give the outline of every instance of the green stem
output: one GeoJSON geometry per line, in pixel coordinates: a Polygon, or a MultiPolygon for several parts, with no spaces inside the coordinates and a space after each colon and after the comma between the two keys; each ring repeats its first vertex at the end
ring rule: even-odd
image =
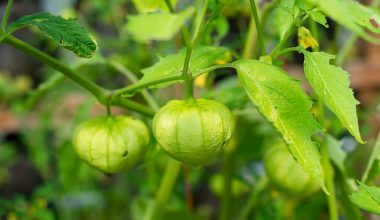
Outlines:
{"type": "Polygon", "coordinates": [[[255,31],[255,23],[253,18],[251,17],[248,30],[246,39],[243,51],[242,58],[244,59],[248,59],[252,58],[254,48],[255,40],[256,42],[255,31]]]}
{"type": "Polygon", "coordinates": [[[143,88],[150,87],[148,86],[156,85],[162,83],[170,82],[175,81],[182,80],[181,76],[175,76],[171,77],[165,78],[159,80],[153,81],[147,83],[141,84],[133,84],[129,86],[119,89],[115,90],[114,92],[114,96],[121,96],[125,94],[130,94],[143,88]]]}
{"type": "Polygon", "coordinates": [[[41,51],[37,49],[23,41],[9,35],[3,42],[14,47],[20,50],[42,62],[50,66],[58,71],[62,73],[67,77],[74,81],[93,94],[100,102],[104,104],[106,100],[105,90],[77,73],[66,65],[62,63],[56,59],[41,51]]]}
{"type": "Polygon", "coordinates": [[[171,3],[170,0],[165,0],[165,2],[168,8],[171,13],[174,13],[174,8],[171,3]]]}
{"type": "Polygon", "coordinates": [[[268,180],[266,176],[263,176],[255,185],[252,190],[248,198],[248,200],[245,204],[243,208],[239,217],[239,220],[245,220],[249,219],[249,216],[254,206],[257,204],[258,200],[257,200],[260,193],[264,191],[268,185],[268,180]]]}
{"type": "Polygon", "coordinates": [[[257,8],[255,1],[256,0],[250,0],[250,2],[252,13],[253,16],[255,21],[257,34],[258,38],[258,40],[260,48],[260,53],[261,55],[265,55],[266,54],[264,40],[262,31],[258,15],[257,8]]]}
{"type": "Polygon", "coordinates": [[[223,155],[222,165],[223,185],[223,191],[221,199],[221,207],[220,209],[221,211],[219,219],[222,220],[229,220],[231,217],[231,200],[232,202],[231,195],[231,186],[234,167],[234,156],[233,152],[228,152],[223,155]]]}
{"type": "Polygon", "coordinates": [[[2,18],[2,30],[5,32],[7,25],[11,10],[13,2],[13,0],[8,0],[8,3],[6,7],[5,12],[2,18]]]}
{"type": "MultiPolygon", "coordinates": [[[[16,48],[44,63],[63,74],[68,78],[74,81],[94,95],[98,99],[101,104],[106,105],[108,95],[105,94],[110,94],[111,92],[97,85],[86,78],[78,74],[73,70],[67,66],[56,59],[41,51],[37,49],[23,41],[9,35],[4,42],[5,43],[16,48]]],[[[154,116],[154,111],[144,106],[133,101],[120,99],[112,95],[109,101],[111,105],[120,106],[143,114],[149,116],[154,116]]]]}
{"type": "MultiPolygon", "coordinates": [[[[319,42],[319,36],[317,24],[314,20],[310,19],[309,18],[309,22],[310,30],[311,34],[316,41],[319,42]]],[[[312,49],[314,53],[315,52],[319,51],[319,46],[317,47],[312,49]]]]}
{"type": "MultiPolygon", "coordinates": [[[[114,61],[110,61],[107,61],[108,64],[124,75],[133,83],[134,83],[138,82],[138,78],[129,70],[119,63],[114,61]]],[[[153,97],[146,89],[142,89],[141,93],[143,97],[151,108],[155,111],[158,111],[160,107],[156,101],[153,97]]]]}
{"type": "MultiPolygon", "coordinates": [[[[327,190],[329,193],[329,195],[326,195],[327,199],[328,206],[329,212],[329,219],[332,220],[339,220],[338,211],[336,197],[334,182],[334,169],[331,163],[329,153],[328,146],[326,143],[326,137],[324,134],[323,137],[321,141],[320,140],[321,160],[322,165],[326,186],[327,190]]],[[[325,108],[323,102],[319,99],[317,104],[318,110],[318,119],[320,124],[324,127],[326,127],[325,122],[325,108]]]]}
{"type": "Polygon", "coordinates": [[[329,156],[328,150],[328,146],[324,143],[321,143],[321,147],[322,165],[325,177],[326,185],[326,187],[330,195],[326,195],[327,197],[328,206],[329,210],[329,219],[332,220],[338,220],[338,212],[336,198],[334,183],[334,172],[329,156]]]}
{"type": "Polygon", "coordinates": [[[191,42],[187,49],[185,59],[182,73],[182,77],[184,81],[184,99],[191,99],[193,96],[193,92],[192,94],[193,89],[193,85],[191,75],[193,73],[190,73],[189,68],[191,60],[192,53],[194,48],[192,43],[191,42]]]}
{"type": "Polygon", "coordinates": [[[147,116],[152,117],[154,116],[155,112],[149,108],[136,102],[122,98],[113,96],[112,97],[110,100],[110,104],[114,106],[117,106],[132,110],[140,113],[147,116]]]}
{"type": "Polygon", "coordinates": [[[344,45],[341,50],[340,50],[336,56],[335,63],[335,64],[340,66],[341,65],[345,62],[344,61],[347,57],[352,48],[355,44],[356,40],[357,42],[358,36],[355,34],[351,34],[348,38],[344,44],[344,45]]]}
{"type": "MultiPolygon", "coordinates": [[[[339,51],[336,57],[335,61],[336,65],[342,65],[347,57],[348,54],[352,48],[355,44],[355,43],[358,39],[359,38],[357,34],[351,33],[351,34],[348,38],[344,44],[343,48],[339,51]]],[[[380,2],[380,0],[373,0],[371,4],[370,3],[370,7],[377,7],[380,2]]]]}
{"type": "MultiPolygon", "coordinates": [[[[270,53],[270,55],[274,60],[279,54],[279,52],[283,46],[287,43],[288,43],[290,37],[294,34],[296,27],[298,27],[302,25],[308,17],[306,14],[305,18],[304,16],[301,21],[296,23],[294,22],[292,24],[286,32],[282,39],[280,41],[270,53]]],[[[294,18],[295,21],[301,16],[299,15],[294,18]]]]}
{"type": "Polygon", "coordinates": [[[184,89],[185,89],[184,96],[185,99],[191,99],[193,96],[193,84],[192,80],[191,73],[189,73],[189,69],[192,55],[194,48],[199,38],[199,34],[203,23],[205,18],[208,7],[208,4],[209,0],[205,0],[203,3],[201,13],[197,23],[195,29],[192,39],[187,48],[186,55],[183,67],[182,76],[183,79],[185,84],[184,89]]]}
{"type": "MultiPolygon", "coordinates": [[[[135,84],[119,89],[114,91],[114,96],[121,96],[124,94],[129,94],[133,93],[138,90],[144,88],[162,83],[165,83],[175,81],[183,80],[184,79],[180,76],[175,76],[171,77],[165,78],[159,80],[153,81],[147,83],[139,84],[135,84]]],[[[209,67],[202,70],[197,73],[197,77],[205,73],[216,70],[216,69],[227,68],[235,68],[234,64],[228,63],[226,64],[220,64],[209,67]]]]}
{"type": "Polygon", "coordinates": [[[182,164],[177,161],[172,159],[170,159],[167,164],[163,178],[158,192],[155,199],[153,206],[151,206],[144,219],[147,220],[158,220],[162,219],[162,215],[164,211],[164,209],[168,201],[173,190],[173,188],[179,174],[181,165],[182,164]]]}

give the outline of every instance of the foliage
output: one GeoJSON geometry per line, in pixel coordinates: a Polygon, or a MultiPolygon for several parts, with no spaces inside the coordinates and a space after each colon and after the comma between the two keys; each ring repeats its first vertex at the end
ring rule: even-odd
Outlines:
{"type": "MultiPolygon", "coordinates": [[[[359,144],[364,144],[358,118],[367,112],[357,109],[358,103],[350,86],[349,73],[341,67],[333,64],[335,56],[344,57],[347,50],[334,47],[336,42],[323,40],[332,35],[342,38],[336,27],[341,25],[363,39],[373,43],[380,43],[372,34],[379,34],[380,15],[376,9],[351,0],[281,0],[262,3],[239,0],[228,1],[206,0],[184,1],[178,0],[140,1],[110,0],[80,1],[71,9],[72,16],[82,19],[67,19],[44,12],[24,16],[8,24],[13,1],[10,0],[3,15],[0,41],[44,63],[48,68],[14,77],[5,69],[0,70],[0,109],[15,118],[22,125],[0,134],[0,187],[4,192],[0,198],[0,216],[12,219],[210,219],[218,217],[222,219],[316,219],[328,215],[330,219],[361,219],[360,209],[379,214],[379,189],[375,183],[379,172],[379,137],[368,160],[362,159],[366,154],[359,144]],[[263,170],[263,158],[281,137],[290,151],[288,157],[306,178],[316,179],[322,190],[312,195],[289,195],[271,179],[272,169],[263,170]],[[140,125],[127,130],[130,121],[117,126],[107,121],[97,121],[94,128],[84,128],[85,135],[72,139],[74,126],[90,123],[96,118],[118,118],[112,114],[126,114],[138,119],[140,125]],[[25,42],[14,36],[17,31],[26,27],[40,30],[27,38],[40,40],[39,32],[60,46],[44,48],[32,41],[25,42]],[[132,159],[133,167],[116,164],[117,169],[105,168],[104,161],[108,162],[111,154],[120,163],[120,149],[136,150],[140,154],[132,159]],[[302,86],[302,82],[293,76],[287,63],[301,64],[297,52],[302,53],[304,74],[311,91],[302,86]],[[17,174],[24,174],[34,181],[25,184],[31,188],[23,193],[18,187],[17,174]],[[203,98],[214,99],[212,107],[199,106],[203,98]],[[164,120],[153,119],[161,116],[171,106],[169,117],[164,120]],[[366,165],[363,175],[351,167],[366,165]],[[206,167],[197,169],[189,168],[186,164],[206,167]],[[154,138],[149,138],[144,123],[154,138]],[[351,161],[355,157],[361,158],[363,162],[351,161]],[[168,101],[182,97],[183,101],[168,101]],[[74,52],[75,56],[58,47],[74,52]],[[78,85],[89,93],[78,90],[78,85]],[[79,158],[84,158],[93,168],[79,158]],[[102,165],[92,163],[99,160],[102,165]]],[[[300,177],[294,172],[284,175],[279,170],[281,178],[300,177]]],[[[369,146],[373,140],[367,139],[369,146]]]]}

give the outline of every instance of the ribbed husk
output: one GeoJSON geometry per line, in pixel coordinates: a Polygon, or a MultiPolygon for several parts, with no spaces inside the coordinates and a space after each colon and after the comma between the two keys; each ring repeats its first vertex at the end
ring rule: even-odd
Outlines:
{"type": "Polygon", "coordinates": [[[73,142],[74,148],[79,157],[94,167],[106,173],[114,173],[126,168],[130,167],[143,157],[147,150],[147,146],[149,142],[149,133],[148,129],[144,123],[131,117],[119,116],[114,117],[110,116],[105,116],[103,117],[98,117],[84,122],[78,125],[75,129],[73,137],[73,142]]]}
{"type": "Polygon", "coordinates": [[[153,120],[153,132],[160,147],[172,157],[184,163],[194,167],[199,167],[211,162],[223,149],[231,138],[234,128],[234,120],[230,110],[222,104],[213,100],[199,99],[197,100],[173,100],[168,103],[158,111],[153,120]]]}

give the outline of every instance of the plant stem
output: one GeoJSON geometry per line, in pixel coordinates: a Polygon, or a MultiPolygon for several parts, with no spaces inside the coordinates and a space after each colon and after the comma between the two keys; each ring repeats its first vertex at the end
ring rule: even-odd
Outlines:
{"type": "Polygon", "coordinates": [[[193,84],[191,75],[191,71],[189,74],[189,70],[191,59],[192,54],[195,46],[199,38],[199,36],[200,30],[205,19],[206,13],[208,8],[208,4],[209,0],[204,0],[202,7],[202,10],[199,19],[195,20],[199,22],[197,22],[194,33],[192,39],[187,48],[186,55],[185,59],[182,73],[182,77],[184,80],[184,90],[185,88],[184,97],[186,99],[191,99],[193,96],[193,84]]]}
{"type": "Polygon", "coordinates": [[[11,10],[13,2],[13,0],[8,0],[8,3],[6,7],[5,12],[2,18],[2,30],[5,32],[7,25],[11,10]]]}
{"type": "MultiPolygon", "coordinates": [[[[321,143],[320,149],[321,151],[321,161],[325,179],[327,191],[329,192],[329,195],[326,195],[328,204],[329,214],[329,219],[332,220],[338,220],[338,211],[337,206],[335,189],[334,182],[334,169],[331,163],[329,153],[328,146],[326,143],[326,137],[324,134],[321,143]]],[[[318,110],[318,116],[317,116],[320,124],[324,127],[326,127],[325,122],[326,118],[325,117],[325,108],[323,102],[319,99],[317,104],[318,110]]]]}
{"type": "Polygon", "coordinates": [[[129,86],[119,89],[118,89],[114,91],[114,96],[121,96],[124,94],[129,94],[133,93],[138,90],[144,88],[154,85],[161,84],[159,83],[164,83],[174,81],[182,80],[181,76],[174,76],[172,77],[164,78],[156,81],[152,81],[147,83],[141,84],[133,84],[129,86]]]}
{"type": "MultiPolygon", "coordinates": [[[[138,78],[129,70],[119,63],[114,61],[109,60],[107,63],[124,75],[133,83],[134,83],[138,82],[138,78]]],[[[145,89],[144,88],[141,92],[142,95],[148,104],[154,111],[158,111],[160,107],[156,101],[150,93],[145,89]]]]}
{"type": "Polygon", "coordinates": [[[256,42],[255,30],[254,32],[255,26],[254,19],[251,17],[248,30],[246,39],[243,51],[242,58],[244,59],[248,59],[252,58],[254,48],[255,40],[256,42]]]}
{"type": "Polygon", "coordinates": [[[334,183],[334,172],[329,156],[328,147],[325,142],[321,143],[321,147],[322,165],[325,176],[326,183],[326,187],[330,195],[326,195],[327,197],[328,206],[329,210],[329,219],[332,220],[338,220],[338,211],[337,207],[335,190],[334,183]]]}
{"type": "MultiPolygon", "coordinates": [[[[37,49],[23,41],[9,35],[4,42],[5,43],[16,48],[44,63],[63,74],[68,78],[72,80],[87,90],[95,96],[101,104],[106,105],[108,94],[112,93],[111,92],[97,85],[86,78],[80,75],[70,68],[56,59],[41,51],[37,49]]],[[[140,104],[133,101],[127,100],[123,100],[112,95],[109,101],[111,105],[119,106],[130,109],[148,116],[154,116],[154,111],[140,104]]]]}
{"type": "Polygon", "coordinates": [[[256,205],[258,196],[268,185],[268,180],[266,176],[263,176],[255,185],[250,194],[247,201],[244,206],[239,217],[239,220],[245,220],[249,219],[249,215],[255,205],[256,205]]]}
{"type": "Polygon", "coordinates": [[[20,50],[42,62],[50,66],[58,71],[62,73],[67,77],[74,81],[93,94],[100,102],[104,104],[106,100],[105,89],[102,88],[80,75],[70,68],[56,59],[41,51],[37,49],[23,41],[9,35],[3,42],[14,47],[20,50]]]}
{"type": "MultiPolygon", "coordinates": [[[[190,44],[189,34],[188,30],[184,27],[181,28],[181,33],[183,41],[184,41],[186,46],[189,46],[190,44]]],[[[168,8],[171,13],[175,13],[174,8],[171,3],[170,0],[165,0],[165,4],[166,4],[168,8]]]]}
{"type": "Polygon", "coordinates": [[[159,190],[156,196],[154,204],[150,208],[146,214],[145,218],[143,219],[148,220],[158,220],[162,219],[162,215],[165,207],[169,199],[173,189],[175,183],[179,173],[181,167],[181,163],[175,160],[171,159],[169,159],[165,171],[159,190]]]}
{"type": "MultiPolygon", "coordinates": [[[[302,18],[302,20],[298,23],[293,22],[292,24],[287,31],[283,37],[277,45],[272,50],[270,53],[271,58],[274,59],[280,54],[278,54],[282,47],[288,42],[290,37],[294,34],[295,29],[297,26],[301,26],[305,21],[308,17],[307,14],[306,16],[302,18]]],[[[296,21],[300,16],[301,15],[297,15],[294,19],[296,21]]]]}
{"type": "Polygon", "coordinates": [[[126,99],[114,96],[112,96],[112,97],[110,100],[110,104],[114,106],[117,106],[132,110],[140,113],[147,116],[152,117],[154,116],[155,112],[149,108],[136,102],[126,99]]]}
{"type": "Polygon", "coordinates": [[[219,219],[222,220],[229,220],[231,215],[231,186],[234,167],[234,156],[233,152],[228,152],[223,155],[222,165],[223,185],[223,191],[221,199],[221,208],[220,206],[221,213],[219,219]]]}
{"type": "Polygon", "coordinates": [[[255,21],[257,34],[258,38],[258,40],[260,48],[260,53],[261,55],[265,55],[266,54],[264,41],[263,34],[260,23],[258,15],[257,8],[255,1],[256,0],[250,0],[250,2],[252,13],[253,16],[255,21]]]}
{"type": "Polygon", "coordinates": [[[344,45],[341,50],[340,50],[336,56],[335,63],[335,64],[340,66],[341,65],[343,64],[345,59],[347,58],[348,54],[354,45],[355,43],[358,39],[358,35],[354,34],[351,34],[348,38],[344,44],[344,45]]]}
{"type": "MultiPolygon", "coordinates": [[[[335,62],[336,65],[342,65],[347,57],[348,54],[355,43],[358,39],[359,38],[357,34],[353,33],[351,33],[351,34],[348,38],[344,44],[343,48],[339,51],[336,57],[335,62]]],[[[380,2],[380,0],[373,0],[371,4],[370,3],[370,7],[377,7],[380,2]]]]}
{"type": "Polygon", "coordinates": [[[194,48],[192,43],[191,42],[187,49],[185,59],[182,73],[182,77],[184,81],[184,99],[191,99],[193,96],[193,84],[191,74],[192,74],[189,70],[189,68],[191,60],[192,53],[194,48]]]}

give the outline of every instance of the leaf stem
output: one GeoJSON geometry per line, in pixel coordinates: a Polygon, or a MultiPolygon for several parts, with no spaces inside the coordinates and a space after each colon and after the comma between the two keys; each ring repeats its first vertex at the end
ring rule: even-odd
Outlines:
{"type": "Polygon", "coordinates": [[[257,200],[260,193],[264,190],[265,190],[268,185],[268,180],[266,176],[262,176],[257,182],[254,186],[248,198],[248,201],[247,201],[242,209],[241,213],[239,217],[239,220],[245,220],[249,219],[249,216],[253,208],[256,204],[259,201],[257,200]]]}
{"type": "Polygon", "coordinates": [[[5,12],[2,18],[2,29],[5,33],[7,25],[11,10],[13,4],[13,0],[8,0],[8,3],[6,7],[5,12]]]}
{"type": "Polygon", "coordinates": [[[164,209],[168,201],[173,190],[174,185],[177,179],[181,167],[181,163],[173,159],[169,159],[168,163],[167,163],[164,175],[158,192],[155,199],[153,206],[150,207],[144,218],[146,220],[158,220],[162,219],[162,215],[164,211],[164,209]]]}
{"type": "MultiPolygon", "coordinates": [[[[270,57],[271,55],[272,59],[275,59],[279,54],[279,52],[284,45],[288,42],[290,37],[294,34],[295,29],[297,26],[301,26],[305,21],[308,17],[308,15],[306,15],[306,16],[302,18],[300,22],[293,22],[292,24],[287,31],[283,37],[277,45],[272,50],[270,53],[270,57]]],[[[296,21],[300,16],[301,15],[297,15],[294,19],[296,21]]]]}
{"type": "Polygon", "coordinates": [[[105,89],[102,88],[77,73],[66,65],[62,63],[56,59],[41,51],[37,49],[23,41],[11,36],[9,36],[5,39],[4,43],[12,46],[20,50],[42,62],[50,66],[60,72],[64,74],[64,75],[77,83],[93,94],[101,103],[105,103],[106,99],[105,93],[105,89]]]}
{"type": "MultiPolygon", "coordinates": [[[[190,45],[189,33],[187,29],[184,27],[181,28],[181,33],[183,40],[184,41],[186,46],[190,45]]],[[[168,8],[171,13],[175,13],[174,8],[171,3],[170,0],[165,0],[165,4],[166,4],[168,8]]]]}
{"type": "MultiPolygon", "coordinates": [[[[72,80],[87,90],[95,96],[101,104],[106,105],[108,95],[112,92],[97,85],[91,81],[75,72],[75,71],[67,66],[56,59],[41,51],[28,44],[27,43],[12,36],[8,36],[3,42],[29,55],[46,64],[65,75],[68,78],[72,80]]],[[[111,105],[120,106],[143,114],[149,116],[154,116],[154,111],[140,104],[133,101],[127,100],[123,100],[117,97],[113,94],[109,101],[111,105]]]]}
{"type": "Polygon", "coordinates": [[[203,23],[205,19],[206,14],[208,7],[209,0],[204,0],[202,7],[202,10],[199,18],[196,20],[197,22],[194,33],[192,39],[187,48],[186,55],[182,72],[182,79],[183,77],[185,83],[184,86],[185,91],[184,94],[184,99],[188,99],[193,97],[193,85],[191,72],[189,70],[191,59],[192,54],[195,46],[199,38],[199,34],[203,23]]]}
{"type": "Polygon", "coordinates": [[[324,140],[323,144],[321,142],[321,147],[322,165],[325,177],[327,191],[331,194],[327,195],[326,194],[328,204],[329,212],[329,219],[332,220],[338,220],[338,213],[334,183],[334,170],[331,163],[329,156],[328,147],[324,140]]]}
{"type": "MultiPolygon", "coordinates": [[[[329,219],[332,220],[339,220],[338,213],[336,197],[334,182],[334,169],[331,163],[329,153],[328,147],[326,139],[326,135],[323,135],[321,142],[320,140],[321,146],[320,145],[321,156],[321,160],[326,186],[326,188],[330,195],[326,195],[327,199],[328,206],[329,212],[329,219]]],[[[320,100],[319,99],[317,104],[318,110],[318,116],[319,122],[323,127],[327,127],[325,125],[325,107],[322,101],[320,100]]]]}
{"type": "MultiPolygon", "coordinates": [[[[114,61],[109,60],[107,63],[124,75],[133,83],[134,83],[138,82],[138,78],[129,70],[119,63],[114,61]]],[[[141,92],[141,93],[143,97],[151,108],[155,111],[158,111],[160,107],[152,95],[145,89],[144,88],[141,92]]]]}
{"type": "Polygon", "coordinates": [[[220,209],[221,211],[219,219],[222,220],[229,220],[231,217],[231,199],[232,201],[231,195],[231,191],[232,179],[234,168],[234,153],[232,152],[225,152],[223,156],[222,165],[223,185],[223,191],[221,199],[221,205],[220,209]]]}
{"type": "Polygon", "coordinates": [[[254,45],[256,40],[255,31],[254,32],[255,26],[254,19],[251,17],[248,29],[246,40],[245,42],[243,51],[242,56],[243,59],[248,59],[252,58],[254,47],[254,45]]]}
{"type": "MultiPolygon", "coordinates": [[[[136,92],[137,90],[162,83],[165,83],[175,81],[181,81],[184,79],[180,76],[173,76],[175,77],[170,77],[146,83],[137,84],[133,84],[131,85],[114,91],[114,96],[121,96],[124,94],[130,94],[136,92]]],[[[197,77],[203,74],[217,69],[224,68],[235,68],[235,67],[232,63],[229,63],[225,64],[220,64],[209,67],[204,69],[197,73],[197,77]]]]}
{"type": "Polygon", "coordinates": [[[258,42],[260,47],[260,53],[261,55],[265,55],[266,54],[265,45],[264,41],[263,34],[260,23],[258,15],[257,8],[255,1],[256,0],[250,0],[250,3],[252,12],[252,16],[253,16],[255,21],[257,34],[258,38],[258,42]]]}
{"type": "MultiPolygon", "coordinates": [[[[352,48],[355,44],[359,37],[357,34],[353,33],[351,33],[351,34],[347,39],[342,48],[338,53],[336,56],[335,63],[337,65],[342,65],[347,57],[348,54],[352,48]]],[[[377,7],[380,2],[380,0],[373,0],[371,4],[370,3],[370,7],[377,7]]]]}

